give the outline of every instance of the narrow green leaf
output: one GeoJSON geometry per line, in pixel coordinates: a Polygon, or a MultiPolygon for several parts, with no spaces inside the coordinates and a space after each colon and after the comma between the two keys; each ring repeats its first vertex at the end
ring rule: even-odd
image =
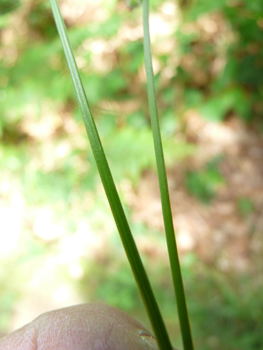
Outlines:
{"type": "Polygon", "coordinates": [[[167,179],[162,144],[155,93],[150,42],[149,25],[149,0],[143,0],[143,16],[144,38],[144,50],[145,64],[147,79],[147,85],[151,122],[153,134],[155,151],[157,166],[160,191],[163,215],[168,248],[170,262],[177,304],[180,323],[184,347],[185,350],[193,350],[193,345],[186,303],[184,290],[178,254],[173,224],[167,179]]]}
{"type": "Polygon", "coordinates": [[[87,99],[69,40],[66,28],[56,0],[50,0],[51,5],[54,17],[61,40],[74,85],[86,129],[100,175],[116,224],[125,250],[140,292],[154,331],[160,350],[173,350],[163,321],[149,282],[147,275],[143,266],[126,218],[110,171],[103,149],[95,124],[88,105],[87,99]]]}

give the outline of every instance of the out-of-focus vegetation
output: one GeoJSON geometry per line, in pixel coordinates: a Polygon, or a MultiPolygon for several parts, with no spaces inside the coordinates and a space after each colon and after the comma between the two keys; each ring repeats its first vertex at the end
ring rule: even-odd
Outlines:
{"type": "MultiPolygon", "coordinates": [[[[12,321],[18,315],[17,306],[22,302],[23,314],[30,308],[45,312],[45,307],[60,307],[76,302],[102,300],[125,310],[147,324],[147,320],[104,196],[82,123],[73,88],[49,6],[49,1],[37,0],[10,1],[0,0],[0,205],[1,227],[0,250],[2,262],[0,272],[0,332],[5,333],[17,324],[12,321]],[[39,300],[43,301],[43,309],[39,308],[39,300]]],[[[151,4],[151,29],[157,97],[167,165],[170,170],[172,198],[183,192],[197,208],[198,215],[215,203],[217,197],[227,198],[228,192],[236,192],[228,178],[234,166],[233,162],[224,167],[224,155],[207,148],[207,153],[200,157],[198,134],[203,122],[211,128],[212,122],[217,122],[216,135],[229,121],[238,120],[248,130],[256,131],[259,137],[262,129],[263,97],[263,4],[261,0],[247,1],[221,0],[172,1],[154,0],[151,4]],[[182,169],[180,174],[184,181],[177,181],[178,169],[182,169]],[[194,114],[194,125],[189,122],[194,114]]],[[[149,119],[143,62],[141,10],[136,1],[102,0],[98,2],[64,0],[60,3],[88,97],[115,178],[121,193],[128,217],[133,220],[132,227],[174,342],[179,349],[179,328],[162,231],[152,227],[155,217],[146,220],[134,218],[138,189],[145,172],[155,171],[153,147],[149,119]]],[[[261,264],[262,247],[255,238],[257,232],[263,232],[260,217],[260,201],[251,193],[232,194],[236,205],[232,212],[251,228],[243,240],[245,245],[251,239],[257,247],[249,250],[248,265],[241,271],[235,268],[236,255],[231,262],[220,246],[230,238],[239,239],[224,223],[218,224],[217,232],[210,232],[207,242],[216,236],[215,258],[205,258],[199,241],[186,252],[182,249],[182,266],[196,349],[232,349],[257,350],[263,347],[262,317],[261,312],[263,308],[261,264]]],[[[229,208],[224,205],[222,211],[218,205],[216,215],[229,208]]],[[[175,206],[185,205],[179,199],[175,206]]],[[[140,211],[146,211],[142,204],[140,211]]]]}

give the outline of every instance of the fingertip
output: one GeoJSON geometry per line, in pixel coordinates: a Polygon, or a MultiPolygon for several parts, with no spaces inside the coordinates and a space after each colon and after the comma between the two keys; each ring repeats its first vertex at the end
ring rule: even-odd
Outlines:
{"type": "Polygon", "coordinates": [[[27,325],[11,333],[4,337],[0,338],[0,350],[37,350],[36,337],[34,326],[33,328],[30,323],[27,325]]]}
{"type": "Polygon", "coordinates": [[[119,309],[103,304],[83,304],[52,311],[41,315],[29,324],[1,339],[0,340],[0,350],[84,350],[158,350],[158,345],[156,340],[150,332],[141,324],[133,318],[119,309]]]}

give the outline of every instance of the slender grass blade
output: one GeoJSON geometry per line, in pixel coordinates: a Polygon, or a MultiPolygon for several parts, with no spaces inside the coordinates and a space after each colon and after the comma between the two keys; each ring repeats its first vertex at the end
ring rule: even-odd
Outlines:
{"type": "Polygon", "coordinates": [[[149,28],[149,0],[143,0],[143,16],[144,38],[144,50],[145,64],[147,79],[147,85],[151,122],[153,134],[155,151],[157,166],[160,191],[164,223],[167,242],[172,275],[176,298],[180,323],[184,347],[185,350],[193,350],[193,344],[184,290],[176,242],[171,209],[166,171],[160,130],[158,117],[158,113],[156,101],[152,63],[149,28]]]}
{"type": "Polygon", "coordinates": [[[134,275],[139,290],[150,320],[160,349],[163,350],[172,350],[172,348],[167,332],[151,287],[149,281],[142,263],[122,206],[111,174],[95,124],[89,108],[87,99],[74,56],[72,48],[70,44],[65,25],[58,4],[56,0],[50,0],[52,11],[63,47],[75,89],[82,114],[85,126],[100,175],[116,224],[128,259],[134,275]]]}

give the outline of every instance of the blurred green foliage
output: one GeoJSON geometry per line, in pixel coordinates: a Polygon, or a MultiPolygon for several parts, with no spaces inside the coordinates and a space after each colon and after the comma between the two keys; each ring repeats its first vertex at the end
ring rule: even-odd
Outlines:
{"type": "Polygon", "coordinates": [[[253,279],[250,273],[240,273],[234,274],[230,272],[224,274],[214,266],[210,267],[209,272],[205,265],[197,261],[194,256],[190,256],[190,260],[187,256],[185,262],[182,266],[185,279],[186,293],[188,297],[189,309],[193,318],[193,331],[196,336],[196,348],[206,350],[233,349],[261,349],[263,344],[261,312],[257,305],[262,305],[263,302],[261,290],[263,281],[260,269],[253,272],[253,279]]]}
{"type": "MultiPolygon", "coordinates": [[[[98,188],[99,178],[86,138],[73,87],[47,0],[8,1],[0,0],[0,138],[0,165],[1,181],[10,183],[12,188],[19,188],[25,199],[28,207],[51,205],[53,212],[67,223],[66,233],[70,234],[81,215],[93,216],[102,200],[98,188]],[[94,193],[94,207],[86,211],[82,198],[88,193],[94,193]]],[[[263,0],[243,1],[179,0],[178,5],[178,27],[173,27],[166,39],[173,42],[171,48],[157,38],[153,47],[153,54],[157,68],[156,90],[167,165],[171,167],[196,151],[196,146],[184,137],[184,112],[193,109],[198,110],[205,119],[221,123],[232,113],[245,121],[262,123],[263,103],[263,0]]],[[[79,64],[84,85],[117,184],[127,178],[135,188],[144,170],[155,168],[143,68],[143,51],[142,42],[135,29],[141,24],[139,0],[125,2],[105,1],[101,4],[106,13],[83,22],[66,19],[71,42],[79,64]],[[133,29],[135,33],[133,38],[129,34],[133,29]]],[[[263,348],[262,329],[262,280],[250,282],[249,277],[241,274],[234,277],[206,267],[191,255],[182,264],[197,349],[234,349],[258,350],[263,348]]],[[[141,312],[142,306],[133,280],[118,249],[118,243],[113,242],[109,260],[84,266],[85,274],[80,282],[83,296],[94,290],[94,299],[101,298],[134,314],[141,312]],[[92,287],[87,285],[88,271],[93,273],[92,287]]],[[[47,252],[38,241],[25,244],[26,250],[8,261],[9,267],[0,270],[0,326],[2,331],[7,329],[13,305],[20,292],[15,283],[16,273],[24,276],[21,261],[29,261],[33,255],[43,255],[47,252]],[[15,271],[16,266],[22,267],[15,271]]],[[[220,158],[210,160],[202,169],[188,171],[185,180],[186,189],[201,202],[208,203],[216,196],[217,186],[225,182],[220,170],[220,158]]],[[[172,332],[179,329],[173,308],[174,300],[168,267],[161,264],[156,265],[157,259],[144,257],[158,298],[172,332]]],[[[240,214],[246,218],[253,210],[253,203],[247,198],[240,198],[237,204],[240,214]]],[[[159,13],[164,1],[156,0],[150,2],[153,13],[159,13]]],[[[144,227],[139,229],[152,240],[154,235],[144,227]]],[[[103,221],[99,211],[97,226],[103,221]]],[[[33,229],[25,224],[25,233],[33,229]]],[[[177,343],[179,336],[173,337],[177,343]]]]}
{"type": "Polygon", "coordinates": [[[15,0],[11,2],[7,0],[1,0],[1,4],[0,2],[1,8],[1,15],[5,15],[15,10],[20,6],[20,2],[19,0],[15,0]]]}
{"type": "Polygon", "coordinates": [[[189,192],[201,201],[208,204],[215,196],[216,194],[215,190],[217,186],[224,183],[224,179],[220,172],[219,168],[218,168],[221,161],[223,157],[217,157],[208,162],[204,170],[200,171],[190,171],[186,176],[186,186],[189,192]]]}
{"type": "Polygon", "coordinates": [[[254,205],[252,201],[248,198],[244,197],[243,198],[239,198],[237,204],[239,212],[243,217],[247,217],[248,216],[252,213],[253,213],[254,209],[254,205]]]}
{"type": "Polygon", "coordinates": [[[187,68],[180,64],[181,74],[185,80],[185,88],[192,85],[203,92],[202,101],[198,101],[197,105],[201,112],[207,119],[221,121],[231,112],[247,121],[261,117],[263,109],[262,96],[263,81],[262,77],[263,61],[263,39],[262,34],[263,26],[262,22],[263,10],[262,1],[256,0],[252,2],[232,1],[221,0],[216,2],[212,2],[208,0],[182,2],[184,20],[181,27],[177,33],[182,59],[184,55],[191,55],[195,70],[203,70],[202,78],[193,80],[187,68]],[[216,69],[215,65],[222,63],[222,68],[216,69]],[[197,29],[191,30],[191,25],[197,29]],[[184,29],[188,26],[189,30],[184,29]],[[221,37],[217,34],[221,33],[221,37]]]}

